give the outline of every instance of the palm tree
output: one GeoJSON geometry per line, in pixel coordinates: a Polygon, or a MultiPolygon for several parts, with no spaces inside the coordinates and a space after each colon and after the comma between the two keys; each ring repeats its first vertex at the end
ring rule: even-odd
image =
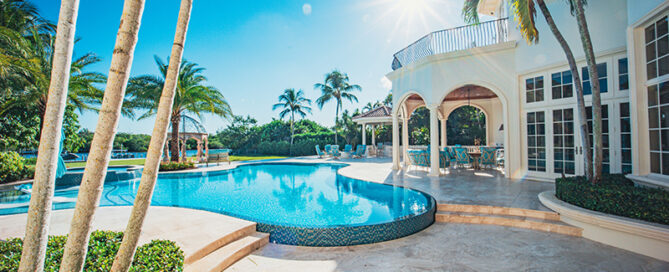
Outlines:
{"type": "Polygon", "coordinates": [[[185,41],[189,21],[192,7],[192,0],[182,0],[179,13],[174,41],[172,48],[170,64],[167,69],[165,82],[158,106],[155,123],[142,176],[133,207],[130,218],[127,225],[121,245],[112,265],[111,271],[128,271],[133,259],[133,256],[138,244],[139,238],[148,208],[150,204],[157,177],[162,154],[163,147],[166,141],[168,126],[173,110],[173,106],[178,83],[178,79],[185,41]]]}
{"type": "Polygon", "coordinates": [[[366,112],[374,109],[378,107],[384,106],[384,104],[377,100],[375,103],[368,102],[362,109],[362,112],[366,112]]]}
{"type": "MultiPolygon", "coordinates": [[[[201,74],[206,69],[184,59],[181,63],[178,76],[175,96],[170,117],[170,121],[172,129],[171,140],[171,161],[179,161],[179,147],[178,140],[179,126],[182,114],[190,113],[200,118],[203,113],[210,113],[225,118],[229,118],[233,116],[230,106],[223,95],[214,87],[205,85],[207,78],[201,74]]],[[[129,87],[129,91],[132,95],[131,103],[148,111],[138,118],[143,119],[156,115],[159,105],[159,100],[165,84],[165,78],[167,77],[168,67],[158,56],[155,56],[155,61],[161,73],[161,77],[146,75],[140,76],[132,79],[129,87]]]]}
{"type": "Polygon", "coordinates": [[[78,8],[78,0],[62,0],[61,5],[57,30],[57,36],[54,48],[55,53],[51,64],[53,73],[50,77],[48,96],[48,102],[46,106],[45,123],[40,139],[39,154],[36,165],[33,192],[31,196],[19,271],[25,272],[30,271],[43,271],[46,252],[48,229],[57,168],[57,158],[59,154],[59,146],[61,138],[63,119],[67,102],[68,82],[70,78],[69,72],[72,58],[78,8]]]}
{"type": "Polygon", "coordinates": [[[127,0],[124,4],[121,20],[112,57],[107,84],[96,128],[92,141],[89,155],[83,175],[71,224],[59,271],[82,271],[85,261],[94,213],[99,203],[110,158],[117,127],[121,114],[121,110],[129,77],[135,47],[136,47],[144,4],[144,0],[127,0]]]}
{"type": "MultiPolygon", "coordinates": [[[[536,0],[551,31],[562,48],[567,59],[576,89],[577,109],[581,139],[584,144],[585,169],[587,178],[591,180],[593,176],[592,163],[593,158],[589,135],[582,83],[573,53],[570,48],[566,40],[557,27],[548,8],[543,0],[536,0]]],[[[521,33],[528,43],[534,43],[538,42],[539,34],[535,26],[536,12],[535,4],[533,0],[512,0],[510,3],[514,15],[520,26],[521,33]]],[[[462,13],[465,20],[469,23],[478,23],[479,19],[477,9],[478,4],[480,0],[465,0],[462,13]]]]}
{"type": "Polygon", "coordinates": [[[335,144],[337,144],[338,133],[339,113],[342,108],[342,99],[346,99],[350,102],[358,102],[357,97],[352,92],[356,90],[361,91],[361,87],[358,85],[350,85],[348,75],[337,70],[335,70],[330,73],[325,75],[325,79],[323,83],[318,83],[314,85],[314,89],[321,89],[322,95],[315,101],[321,110],[325,104],[331,100],[336,101],[335,132],[335,144]]]}
{"type": "Polygon", "coordinates": [[[292,154],[292,149],[294,134],[294,128],[295,112],[303,118],[308,114],[306,113],[311,113],[311,107],[307,105],[311,105],[311,100],[304,97],[304,92],[301,90],[296,91],[292,89],[286,89],[283,94],[278,97],[279,103],[273,105],[273,110],[283,109],[279,114],[279,116],[282,120],[289,113],[291,114],[290,118],[291,138],[290,145],[291,143],[291,152],[292,154]]]}
{"type": "Polygon", "coordinates": [[[575,14],[582,43],[585,54],[588,67],[589,75],[594,79],[590,80],[592,88],[593,134],[594,159],[593,172],[591,183],[597,183],[601,180],[603,157],[602,112],[600,88],[598,77],[598,71],[591,39],[584,12],[584,5],[587,0],[570,0],[572,14],[575,14]]]}

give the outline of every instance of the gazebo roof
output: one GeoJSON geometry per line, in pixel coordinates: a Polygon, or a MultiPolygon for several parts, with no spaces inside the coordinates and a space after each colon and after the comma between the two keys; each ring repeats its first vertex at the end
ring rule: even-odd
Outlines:
{"type": "Polygon", "coordinates": [[[385,106],[381,106],[361,114],[352,118],[355,122],[359,124],[368,123],[392,123],[392,108],[385,106]]]}

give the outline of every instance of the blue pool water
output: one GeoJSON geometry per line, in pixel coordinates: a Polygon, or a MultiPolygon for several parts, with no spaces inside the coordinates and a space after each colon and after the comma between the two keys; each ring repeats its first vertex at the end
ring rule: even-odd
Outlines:
{"type": "MultiPolygon", "coordinates": [[[[421,192],[398,187],[357,180],[337,175],[337,170],[345,165],[339,164],[248,164],[228,171],[184,173],[168,173],[159,175],[151,205],[184,207],[211,211],[229,215],[261,223],[284,226],[303,227],[316,227],[357,226],[388,223],[425,213],[428,209],[432,209],[431,197],[421,192]]],[[[139,183],[139,179],[105,182],[100,206],[117,206],[132,205],[139,183]]],[[[12,190],[0,192],[0,215],[22,213],[27,211],[30,195],[19,191],[12,190]]],[[[54,201],[54,209],[74,208],[79,186],[57,186],[54,201]]]]}

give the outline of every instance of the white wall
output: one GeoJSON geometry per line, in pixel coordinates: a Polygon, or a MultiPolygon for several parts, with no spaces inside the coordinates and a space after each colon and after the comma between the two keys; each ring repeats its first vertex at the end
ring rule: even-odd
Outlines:
{"type": "MultiPolygon", "coordinates": [[[[626,46],[627,10],[627,0],[590,0],[585,8],[587,21],[594,47],[596,52],[612,50],[626,46]]],[[[536,23],[539,35],[539,43],[529,45],[519,37],[516,56],[517,72],[524,73],[545,66],[566,62],[564,53],[548,26],[541,12],[537,7],[537,18],[536,23]]],[[[571,15],[569,8],[565,1],[547,1],[548,8],[555,21],[577,59],[582,58],[584,55],[575,16],[571,15]]],[[[513,20],[509,28],[518,33],[517,23],[513,20]]],[[[633,0],[629,2],[643,2],[647,0],[633,0]]]]}

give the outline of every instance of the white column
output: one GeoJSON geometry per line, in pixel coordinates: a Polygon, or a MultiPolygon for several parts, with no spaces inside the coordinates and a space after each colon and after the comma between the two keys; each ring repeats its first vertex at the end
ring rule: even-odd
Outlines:
{"type": "Polygon", "coordinates": [[[402,127],[402,133],[403,153],[402,153],[404,160],[403,159],[405,167],[406,166],[410,164],[409,160],[407,155],[409,147],[408,124],[408,116],[404,116],[402,119],[403,122],[402,127]]]}
{"type": "Polygon", "coordinates": [[[372,132],[372,146],[376,146],[376,142],[375,138],[376,136],[375,132],[376,126],[374,125],[371,126],[372,132]]]}
{"type": "Polygon", "coordinates": [[[442,149],[446,147],[447,145],[446,125],[446,119],[442,120],[440,120],[441,136],[441,147],[442,149]]]}
{"type": "Polygon", "coordinates": [[[439,137],[438,131],[439,127],[438,120],[438,106],[434,105],[429,107],[430,113],[430,151],[429,149],[430,155],[430,169],[429,176],[439,176],[440,172],[439,171],[439,137]]]}
{"type": "Polygon", "coordinates": [[[362,125],[362,144],[365,145],[366,145],[366,125],[364,122],[362,125]]]}
{"type": "Polygon", "coordinates": [[[392,169],[394,170],[398,170],[400,169],[399,160],[400,151],[399,142],[399,122],[398,118],[397,113],[393,113],[392,120],[392,157],[393,162],[392,169]]]}

